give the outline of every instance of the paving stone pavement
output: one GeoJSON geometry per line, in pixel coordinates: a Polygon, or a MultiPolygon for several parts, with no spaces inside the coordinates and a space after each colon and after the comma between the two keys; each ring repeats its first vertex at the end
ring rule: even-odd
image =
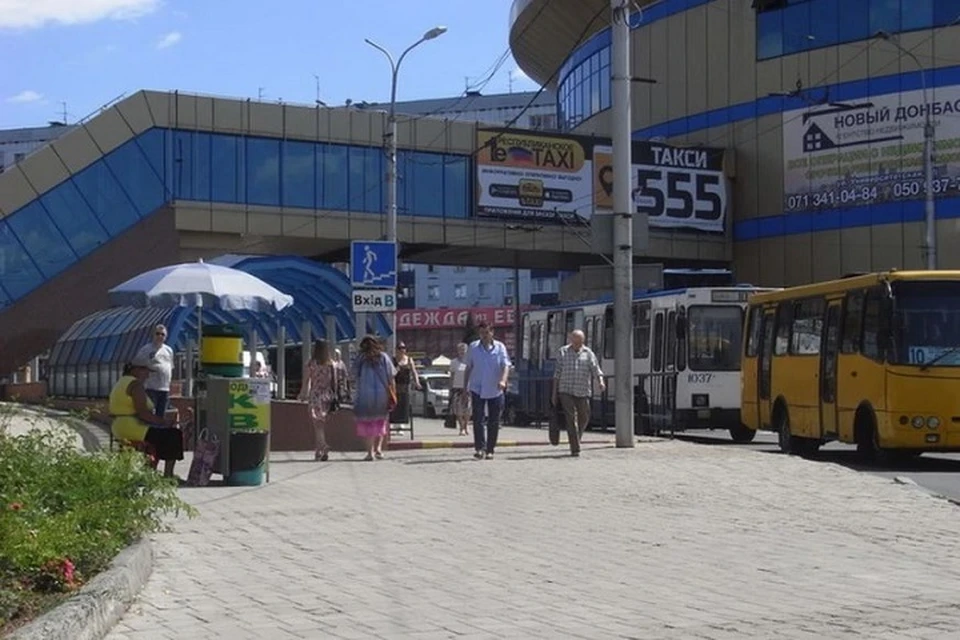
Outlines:
{"type": "Polygon", "coordinates": [[[472,461],[468,452],[453,450],[395,452],[380,462],[361,462],[356,454],[336,455],[329,463],[306,462],[304,454],[275,454],[272,483],[259,488],[184,488],[181,493],[201,511],[200,518],[177,522],[175,532],[156,536],[157,566],[142,595],[108,636],[109,640],[177,639],[418,638],[505,638],[780,639],[823,638],[916,639],[960,637],[960,510],[911,487],[834,465],[728,447],[706,447],[665,440],[626,450],[594,446],[576,460],[551,447],[503,449],[494,461],[472,461]]]}

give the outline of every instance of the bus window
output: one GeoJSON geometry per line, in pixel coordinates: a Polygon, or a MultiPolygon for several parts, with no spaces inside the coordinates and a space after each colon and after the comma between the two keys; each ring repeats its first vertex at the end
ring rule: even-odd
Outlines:
{"type": "Polygon", "coordinates": [[[548,315],[547,334],[547,339],[546,343],[547,351],[545,355],[546,359],[554,359],[558,351],[565,344],[565,338],[563,316],[563,312],[553,312],[548,315]]]}
{"type": "Polygon", "coordinates": [[[786,301],[779,304],[777,312],[777,318],[776,337],[774,347],[774,355],[785,355],[788,351],[790,343],[790,335],[792,327],[792,321],[793,303],[790,301],[786,301]]]}
{"type": "Polygon", "coordinates": [[[688,320],[687,340],[688,348],[687,364],[691,370],[702,371],[735,371],[740,369],[741,339],[743,328],[743,311],[739,306],[715,305],[717,306],[694,305],[687,310],[688,320]]]}
{"type": "Polygon", "coordinates": [[[607,359],[613,359],[615,354],[614,333],[613,310],[612,306],[608,306],[605,311],[604,322],[604,357],[607,359]]]}
{"type": "Polygon", "coordinates": [[[883,298],[879,289],[873,289],[867,293],[864,305],[863,332],[861,351],[864,356],[879,361],[883,360],[881,340],[883,324],[882,320],[883,298]]]}
{"type": "Polygon", "coordinates": [[[650,302],[641,302],[633,304],[632,311],[633,333],[633,357],[636,359],[644,359],[649,358],[650,342],[650,317],[652,305],[650,302]]]}
{"type": "Polygon", "coordinates": [[[794,305],[792,324],[790,353],[796,355],[816,355],[820,353],[820,345],[822,333],[825,301],[820,298],[813,298],[797,301],[794,305]]]}
{"type": "Polygon", "coordinates": [[[653,345],[653,356],[652,371],[657,372],[661,371],[663,367],[663,356],[664,328],[663,324],[664,318],[663,313],[657,313],[654,322],[653,345]]]}
{"type": "Polygon", "coordinates": [[[678,321],[681,326],[677,331],[677,370],[682,371],[686,370],[687,356],[687,336],[686,332],[687,324],[685,310],[681,307],[678,312],[678,321]]]}
{"type": "Polygon", "coordinates": [[[864,295],[862,291],[848,293],[844,305],[844,314],[841,347],[841,353],[848,354],[858,353],[861,339],[861,334],[863,319],[863,311],[864,295]]]}
{"type": "Polygon", "coordinates": [[[594,330],[594,320],[592,317],[587,319],[584,332],[585,338],[585,343],[589,349],[592,343],[592,338],[594,330]]]}
{"type": "Polygon", "coordinates": [[[670,311],[667,315],[666,325],[665,356],[665,361],[666,367],[674,367],[676,363],[676,311],[670,311]]]}
{"type": "Polygon", "coordinates": [[[530,359],[539,363],[542,359],[542,353],[541,348],[542,342],[543,322],[539,321],[533,324],[531,331],[530,359]]]}
{"type": "Polygon", "coordinates": [[[599,316],[595,318],[595,326],[591,348],[598,357],[603,357],[603,341],[604,329],[603,318],[599,316]]]}
{"type": "Polygon", "coordinates": [[[522,327],[520,339],[520,353],[523,360],[530,360],[530,338],[531,326],[529,314],[524,314],[522,318],[522,327]]]}
{"type": "Polygon", "coordinates": [[[759,306],[755,306],[750,309],[748,320],[747,333],[748,338],[746,344],[746,357],[756,357],[758,353],[761,331],[761,318],[762,308],[759,306]]]}

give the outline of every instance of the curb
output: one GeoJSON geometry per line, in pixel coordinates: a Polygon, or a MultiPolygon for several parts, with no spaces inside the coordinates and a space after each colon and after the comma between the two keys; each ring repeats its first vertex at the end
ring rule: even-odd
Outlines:
{"type": "Polygon", "coordinates": [[[56,607],[11,634],[8,640],[98,640],[104,637],[119,620],[142,589],[153,570],[154,554],[150,541],[144,538],[119,553],[106,570],[96,576],[75,595],[56,607]]]}
{"type": "MultiPolygon", "coordinates": [[[[388,447],[389,451],[432,449],[474,449],[473,439],[468,441],[424,440],[402,441],[390,441],[388,447]]],[[[508,447],[539,446],[551,446],[549,442],[540,440],[532,441],[520,440],[497,441],[497,448],[508,447]]],[[[614,441],[592,440],[581,441],[581,445],[612,445],[614,441]]],[[[561,442],[558,446],[568,444],[565,442],[561,442]]]]}

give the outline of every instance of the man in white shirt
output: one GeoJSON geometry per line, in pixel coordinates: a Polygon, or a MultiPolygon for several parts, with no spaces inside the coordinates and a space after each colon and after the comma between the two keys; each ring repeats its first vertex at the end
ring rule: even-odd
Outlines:
{"type": "Polygon", "coordinates": [[[150,374],[144,384],[145,391],[154,404],[155,414],[161,417],[165,415],[169,399],[170,385],[172,377],[174,354],[172,348],[165,343],[168,334],[165,325],[158,324],[155,329],[152,341],[144,346],[138,351],[137,357],[150,361],[150,374]]]}
{"type": "Polygon", "coordinates": [[[511,363],[505,345],[494,338],[493,329],[482,321],[477,327],[480,339],[471,344],[466,355],[466,364],[465,384],[471,395],[476,459],[493,459],[499,430],[501,414],[504,406],[504,393],[507,387],[511,363]]]}
{"type": "Polygon", "coordinates": [[[565,416],[571,455],[577,458],[580,454],[580,441],[584,431],[590,420],[590,404],[595,384],[602,394],[605,387],[604,376],[597,358],[590,348],[585,345],[585,334],[580,330],[574,330],[570,335],[568,344],[560,348],[556,361],[556,366],[552,389],[552,405],[561,406],[565,416]]]}

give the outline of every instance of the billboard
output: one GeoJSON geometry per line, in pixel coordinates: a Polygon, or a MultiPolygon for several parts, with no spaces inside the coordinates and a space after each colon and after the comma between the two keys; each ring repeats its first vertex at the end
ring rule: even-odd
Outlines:
{"type": "MultiPolygon", "coordinates": [[[[869,205],[875,203],[921,199],[925,197],[923,162],[923,141],[925,114],[923,91],[883,94],[848,103],[824,104],[783,113],[784,211],[788,213],[869,205]]],[[[937,197],[955,196],[960,190],[960,155],[954,150],[960,147],[960,86],[939,87],[931,95],[929,106],[936,129],[936,137],[933,190],[937,197]]]]}
{"type": "Polygon", "coordinates": [[[589,219],[593,211],[591,172],[590,144],[577,137],[542,135],[526,130],[477,128],[477,216],[519,220],[555,221],[559,222],[589,219]]]}
{"type": "MultiPolygon", "coordinates": [[[[636,213],[647,213],[650,228],[683,228],[709,232],[723,232],[728,210],[729,196],[728,181],[724,172],[724,149],[697,147],[677,147],[650,141],[634,141],[632,152],[632,174],[633,200],[636,213]]],[[[608,145],[593,147],[593,192],[596,209],[610,211],[613,207],[613,168],[612,147],[608,145]]]]}

